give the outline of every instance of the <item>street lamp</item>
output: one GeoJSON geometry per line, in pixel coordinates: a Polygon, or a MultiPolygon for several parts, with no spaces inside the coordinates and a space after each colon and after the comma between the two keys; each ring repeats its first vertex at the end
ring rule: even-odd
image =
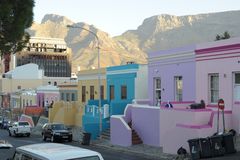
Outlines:
{"type": "MultiPolygon", "coordinates": [[[[94,35],[97,40],[98,56],[98,85],[99,101],[99,132],[101,135],[102,129],[102,121],[101,106],[101,84],[100,73],[101,75],[100,70],[100,50],[99,43],[99,39],[97,35],[97,34],[92,31],[82,27],[78,26],[71,25],[67,25],[68,28],[77,28],[87,31],[93,35],[94,35]]],[[[101,139],[101,136],[100,137],[101,139]]]]}

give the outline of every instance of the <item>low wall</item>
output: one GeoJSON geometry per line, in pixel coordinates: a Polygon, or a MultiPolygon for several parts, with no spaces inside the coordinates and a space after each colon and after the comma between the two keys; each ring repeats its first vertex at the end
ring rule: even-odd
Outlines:
{"type": "Polygon", "coordinates": [[[132,127],[138,134],[141,138],[144,144],[155,146],[160,146],[160,124],[159,126],[160,118],[160,108],[158,107],[153,107],[141,105],[133,105],[132,109],[132,127]]]}
{"type": "Polygon", "coordinates": [[[123,116],[117,115],[113,115],[115,116],[111,116],[110,123],[110,137],[111,143],[115,145],[126,146],[131,146],[132,144],[132,133],[131,129],[125,121],[124,122],[123,116]]]}

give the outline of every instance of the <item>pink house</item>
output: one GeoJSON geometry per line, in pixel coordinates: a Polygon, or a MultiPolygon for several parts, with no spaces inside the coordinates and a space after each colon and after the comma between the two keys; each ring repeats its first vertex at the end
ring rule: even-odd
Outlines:
{"type": "Polygon", "coordinates": [[[232,120],[233,128],[239,132],[240,132],[240,122],[239,124],[240,116],[239,118],[240,112],[240,52],[240,38],[233,38],[231,39],[218,41],[209,43],[201,44],[197,45],[196,52],[195,50],[196,56],[196,100],[204,99],[207,103],[210,108],[217,108],[217,101],[219,98],[223,98],[225,102],[225,106],[226,110],[231,110],[233,115],[232,120]]]}
{"type": "MultiPolygon", "coordinates": [[[[163,152],[176,154],[178,148],[182,147],[189,149],[187,140],[194,138],[206,137],[214,134],[217,130],[217,103],[219,98],[223,98],[225,102],[225,124],[226,130],[235,129],[239,134],[240,130],[240,53],[240,38],[234,38],[230,39],[200,44],[190,47],[186,47],[165,51],[157,52],[153,54],[149,54],[148,77],[149,98],[148,102],[133,104],[126,107],[124,115],[111,117],[111,142],[118,145],[127,146],[132,145],[131,130],[135,130],[144,143],[149,145],[163,147],[163,152]],[[174,101],[173,108],[158,107],[155,101],[156,97],[165,103],[167,100],[174,101]],[[189,104],[195,102],[199,103],[203,99],[206,104],[206,109],[189,109],[189,104]],[[131,128],[127,125],[130,121],[132,124],[131,128]]],[[[220,131],[223,131],[222,120],[220,116],[220,131]]]]}

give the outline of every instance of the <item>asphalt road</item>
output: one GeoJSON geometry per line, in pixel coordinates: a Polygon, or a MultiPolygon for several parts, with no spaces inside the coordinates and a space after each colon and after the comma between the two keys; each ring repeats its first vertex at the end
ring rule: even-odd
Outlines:
{"type": "MultiPolygon", "coordinates": [[[[83,148],[87,148],[101,153],[104,159],[105,160],[155,160],[151,157],[147,157],[143,155],[139,154],[120,151],[107,149],[106,148],[102,148],[90,145],[91,146],[84,146],[79,143],[75,142],[62,142],[65,144],[82,147],[83,148]]],[[[0,160],[6,160],[7,158],[11,158],[14,154],[15,148],[20,146],[30,144],[41,143],[43,142],[41,137],[36,135],[32,135],[29,137],[9,137],[8,134],[7,130],[4,130],[0,129],[0,139],[6,140],[13,145],[13,148],[9,149],[0,149],[0,160]]]]}

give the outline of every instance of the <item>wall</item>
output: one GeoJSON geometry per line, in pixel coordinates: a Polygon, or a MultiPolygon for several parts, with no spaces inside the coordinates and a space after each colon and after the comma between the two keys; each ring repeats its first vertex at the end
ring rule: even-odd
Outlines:
{"type": "Polygon", "coordinates": [[[111,123],[110,138],[111,144],[112,144],[123,146],[131,146],[132,144],[132,132],[130,128],[126,122],[125,122],[123,117],[119,115],[113,115],[112,117],[111,115],[110,125],[111,123]]]}
{"type": "Polygon", "coordinates": [[[126,65],[110,67],[107,68],[107,99],[110,103],[111,113],[111,115],[119,114],[123,114],[125,108],[127,104],[132,102],[132,101],[135,97],[135,86],[136,88],[135,79],[137,75],[138,74],[136,74],[139,68],[139,65],[137,64],[130,64],[126,65]],[[122,85],[126,85],[127,87],[127,99],[121,99],[121,87],[122,85]],[[114,99],[110,100],[110,85],[113,85],[114,87],[114,99]]]}
{"type": "MultiPolygon", "coordinates": [[[[98,94],[99,87],[98,74],[99,74],[97,69],[93,70],[88,70],[80,71],[78,74],[78,99],[80,103],[80,104],[83,108],[90,98],[90,86],[94,86],[94,90],[96,91],[96,94],[94,94],[94,99],[99,99],[99,92],[98,94]],[[87,93],[86,94],[86,101],[84,102],[82,102],[82,86],[86,86],[86,92],[89,92],[87,93]]],[[[104,98],[105,100],[107,96],[106,81],[106,70],[105,68],[101,68],[100,71],[101,86],[102,84],[104,87],[104,98]]]]}
{"type": "Polygon", "coordinates": [[[210,104],[209,94],[208,90],[209,90],[208,74],[213,73],[219,73],[219,98],[223,98],[225,102],[226,109],[231,109],[234,104],[233,99],[233,72],[240,71],[240,38],[233,38],[235,39],[223,40],[209,43],[201,44],[197,45],[196,56],[196,87],[197,93],[196,97],[197,101],[204,99],[206,104],[210,104]]]}
{"type": "Polygon", "coordinates": [[[75,102],[68,102],[60,101],[55,103],[54,103],[53,107],[49,109],[49,122],[60,122],[70,126],[77,126],[82,127],[82,119],[78,117],[80,116],[81,117],[83,113],[83,109],[77,105],[79,104],[75,102]]]}
{"type": "Polygon", "coordinates": [[[148,91],[147,93],[148,89],[148,66],[146,65],[139,65],[139,70],[137,71],[137,75],[135,79],[135,97],[133,98],[138,99],[148,99],[148,91]]]}
{"type": "Polygon", "coordinates": [[[177,76],[182,76],[183,78],[183,101],[195,101],[196,88],[195,85],[195,57],[194,52],[195,46],[187,46],[185,47],[177,48],[169,50],[152,53],[149,54],[148,75],[148,93],[151,104],[154,105],[156,104],[156,100],[153,93],[154,91],[154,78],[159,77],[161,78],[162,98],[162,102],[171,101],[175,101],[174,77],[177,76]]]}
{"type": "Polygon", "coordinates": [[[24,64],[26,65],[19,66],[12,70],[6,73],[6,75],[7,75],[11,74],[11,78],[14,79],[42,79],[43,75],[43,71],[39,69],[37,64],[30,63],[28,64],[24,64]]]}
{"type": "Polygon", "coordinates": [[[1,86],[1,88],[0,88],[2,92],[17,92],[15,91],[19,90],[18,86],[19,87],[21,87],[20,89],[30,89],[30,88],[33,89],[37,88],[37,87],[42,85],[42,80],[40,79],[11,79],[4,78],[0,80],[1,86]]]}
{"type": "Polygon", "coordinates": [[[141,106],[142,105],[135,106],[134,104],[131,110],[132,110],[132,127],[138,134],[141,138],[144,144],[147,144],[153,146],[160,146],[160,124],[159,126],[160,118],[160,111],[159,107],[141,106]]]}

